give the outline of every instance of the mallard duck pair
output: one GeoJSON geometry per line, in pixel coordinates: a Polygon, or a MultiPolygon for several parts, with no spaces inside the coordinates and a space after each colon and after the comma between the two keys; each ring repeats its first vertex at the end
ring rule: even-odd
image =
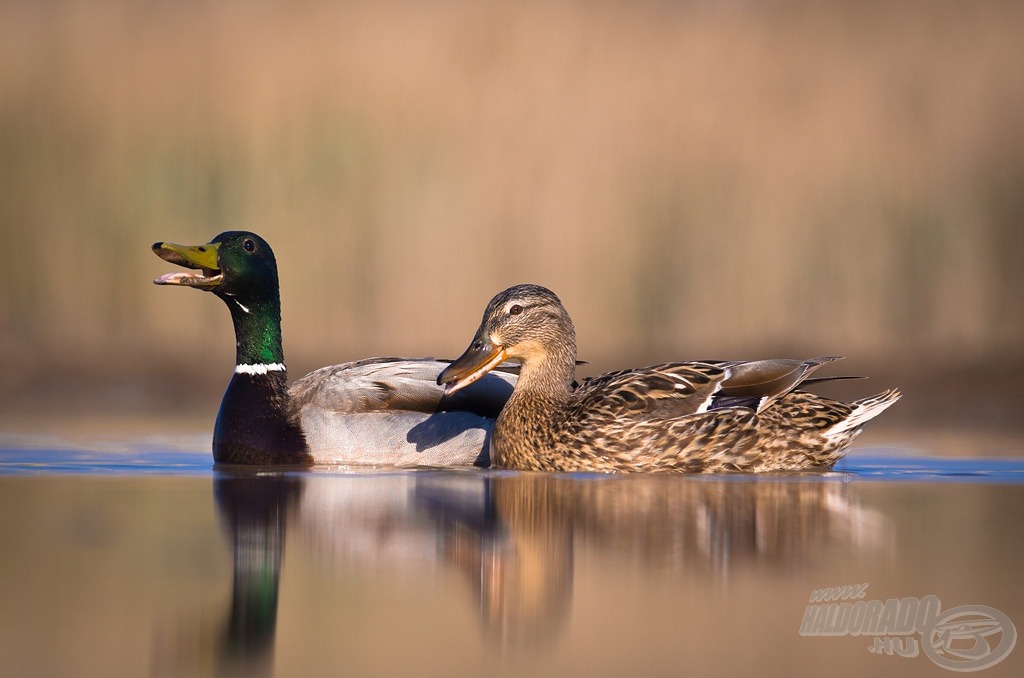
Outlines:
{"type": "Polygon", "coordinates": [[[212,292],[228,305],[236,334],[236,367],[223,398],[214,429],[213,452],[217,463],[254,464],[491,465],[508,468],[565,471],[665,471],[688,472],[796,470],[831,467],[866,423],[901,397],[896,389],[848,404],[796,390],[816,368],[834,359],[678,362],[612,373],[575,384],[576,346],[572,322],[556,295],[543,287],[519,284],[491,299],[473,343],[458,360],[375,358],[322,368],[288,386],[281,339],[278,272],[272,249],[261,237],[249,232],[225,232],[206,245],[153,244],[154,253],[167,261],[193,270],[162,275],[155,284],[184,286],[212,292]],[[500,366],[507,360],[522,363],[519,378],[500,366]]]}

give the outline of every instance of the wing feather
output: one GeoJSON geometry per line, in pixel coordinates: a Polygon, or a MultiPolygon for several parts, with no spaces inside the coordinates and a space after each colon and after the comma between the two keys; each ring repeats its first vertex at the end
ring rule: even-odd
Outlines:
{"type": "Polygon", "coordinates": [[[670,419],[704,411],[729,374],[728,368],[698,362],[677,362],[615,372],[584,380],[577,390],[572,408],[576,418],[586,419],[596,415],[605,418],[628,416],[637,420],[655,420],[670,419]]]}
{"type": "Polygon", "coordinates": [[[372,358],[319,369],[294,382],[289,389],[290,403],[293,417],[309,405],[344,414],[390,411],[409,411],[429,413],[454,410],[471,412],[494,418],[511,394],[516,377],[508,372],[496,370],[469,387],[449,396],[444,396],[444,389],[436,383],[437,376],[449,362],[429,359],[372,358]]]}

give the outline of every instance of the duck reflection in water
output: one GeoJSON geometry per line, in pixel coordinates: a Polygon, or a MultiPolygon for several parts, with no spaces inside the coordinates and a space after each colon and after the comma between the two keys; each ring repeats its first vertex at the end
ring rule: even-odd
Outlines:
{"type": "Polygon", "coordinates": [[[512,476],[461,479],[459,483],[422,481],[417,487],[417,503],[437,519],[441,551],[447,563],[462,573],[469,584],[478,606],[480,621],[488,640],[510,647],[540,646],[555,639],[553,631],[566,625],[571,607],[574,581],[574,557],[575,506],[569,494],[576,483],[537,473],[525,473],[512,476]]]}
{"type": "Polygon", "coordinates": [[[158,627],[151,669],[151,675],[177,676],[182,675],[262,676],[272,674],[280,582],[288,525],[300,513],[305,480],[302,476],[238,467],[230,467],[216,471],[213,490],[217,513],[231,548],[232,564],[232,583],[230,600],[226,612],[218,609],[212,625],[205,612],[194,611],[177,618],[174,631],[158,627]]]}
{"type": "Polygon", "coordinates": [[[730,576],[750,565],[798,572],[833,550],[891,552],[893,541],[887,518],[859,503],[856,486],[815,474],[756,478],[562,475],[526,472],[416,471],[343,475],[324,473],[259,474],[219,471],[215,481],[216,506],[232,540],[233,582],[230,608],[217,640],[219,665],[252,675],[271,668],[286,530],[299,556],[373,576],[383,563],[417,572],[453,569],[468,583],[486,642],[503,647],[543,647],[557,642],[571,622],[577,562],[608,563],[637,568],[646,576],[662,573],[728,584],[730,576]]]}
{"type": "Polygon", "coordinates": [[[218,512],[230,538],[232,550],[232,590],[230,611],[218,641],[217,662],[220,669],[247,675],[258,675],[270,671],[277,617],[279,587],[288,517],[300,501],[303,489],[302,478],[281,474],[260,474],[250,471],[220,472],[214,481],[214,491],[218,512]]]}
{"type": "Polygon", "coordinates": [[[480,621],[488,638],[504,646],[539,645],[557,640],[559,630],[570,622],[577,554],[598,554],[602,561],[616,559],[650,574],[659,572],[727,582],[731,573],[750,565],[800,571],[830,549],[889,552],[893,543],[887,518],[859,505],[850,486],[814,475],[767,478],[680,478],[645,476],[585,477],[526,472],[472,477],[425,479],[417,485],[417,502],[437,520],[443,555],[448,565],[463,573],[479,605],[480,621]]]}

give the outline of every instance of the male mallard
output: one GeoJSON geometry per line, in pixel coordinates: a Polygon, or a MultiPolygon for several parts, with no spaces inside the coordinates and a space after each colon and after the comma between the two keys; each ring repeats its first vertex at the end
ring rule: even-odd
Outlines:
{"type": "Polygon", "coordinates": [[[848,404],[794,390],[817,366],[835,359],[677,362],[611,373],[585,380],[577,389],[572,388],[576,350],[573,323],[555,293],[536,285],[518,285],[498,294],[489,302],[476,335],[468,350],[437,377],[448,395],[471,384],[508,358],[522,363],[513,394],[498,417],[491,439],[491,460],[494,466],[530,470],[628,472],[633,471],[668,471],[683,472],[800,470],[832,467],[865,424],[901,397],[896,389],[848,404]]]}
{"type": "Polygon", "coordinates": [[[510,395],[515,377],[501,372],[466,397],[453,398],[435,383],[436,374],[449,363],[430,359],[374,358],[322,368],[288,386],[281,339],[278,272],[273,251],[263,239],[251,232],[224,232],[208,244],[196,246],[154,243],[153,251],[166,261],[197,271],[166,274],[153,281],[159,285],[177,285],[212,292],[227,304],[233,321],[236,340],[236,368],[221,403],[214,430],[213,452],[216,463],[274,464],[487,465],[487,439],[498,411],[510,395]]]}

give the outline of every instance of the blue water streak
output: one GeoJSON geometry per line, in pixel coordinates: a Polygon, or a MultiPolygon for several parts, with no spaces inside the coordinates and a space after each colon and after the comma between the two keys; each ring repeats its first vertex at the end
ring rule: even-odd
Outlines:
{"type": "MultiPolygon", "coordinates": [[[[911,454],[904,450],[855,450],[828,472],[789,474],[727,474],[681,477],[706,481],[724,480],[732,482],[779,480],[819,482],[915,482],[1024,484],[1024,458],[962,458],[940,457],[911,454]]],[[[136,448],[128,446],[117,451],[52,448],[0,449],[0,475],[56,475],[123,476],[146,475],[210,476],[214,474],[213,460],[207,450],[184,450],[179,447],[162,448],[147,445],[136,448]]],[[[317,473],[346,475],[361,469],[324,469],[313,469],[317,473]]],[[[586,474],[570,474],[578,479],[599,480],[615,476],[586,474]]],[[[504,470],[489,473],[510,473],[504,470]]]]}

